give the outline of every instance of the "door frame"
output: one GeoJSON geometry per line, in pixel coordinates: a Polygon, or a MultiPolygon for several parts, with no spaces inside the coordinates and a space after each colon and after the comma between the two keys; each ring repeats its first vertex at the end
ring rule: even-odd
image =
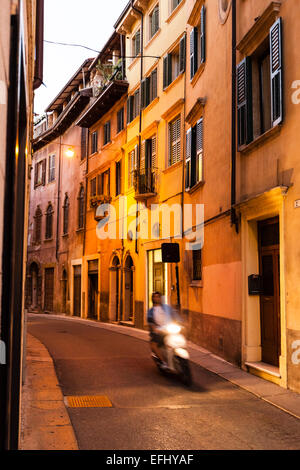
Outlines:
{"type": "Polygon", "coordinates": [[[70,287],[70,315],[74,317],[74,267],[77,266],[81,266],[81,312],[80,316],[82,319],[83,313],[83,304],[82,300],[83,288],[83,274],[82,259],[71,260],[71,266],[70,287]]]}
{"type": "Polygon", "coordinates": [[[254,198],[241,203],[237,207],[241,216],[241,243],[242,253],[241,260],[242,288],[242,368],[247,371],[247,363],[261,362],[261,338],[260,315],[260,295],[249,295],[248,288],[248,275],[259,273],[259,265],[258,226],[257,222],[274,217],[279,217],[279,238],[280,274],[280,316],[281,338],[281,354],[279,358],[279,384],[283,387],[287,387],[287,347],[286,324],[286,302],[285,271],[285,242],[284,238],[285,228],[285,220],[284,216],[285,204],[285,198],[288,188],[278,186],[254,198]]]}

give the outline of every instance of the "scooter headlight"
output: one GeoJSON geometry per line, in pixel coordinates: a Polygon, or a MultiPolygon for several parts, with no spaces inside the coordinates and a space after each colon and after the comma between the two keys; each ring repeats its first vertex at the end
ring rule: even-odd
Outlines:
{"type": "Polygon", "coordinates": [[[181,331],[181,327],[179,325],[175,324],[171,323],[173,324],[169,324],[166,328],[167,333],[172,334],[177,334],[181,331]]]}

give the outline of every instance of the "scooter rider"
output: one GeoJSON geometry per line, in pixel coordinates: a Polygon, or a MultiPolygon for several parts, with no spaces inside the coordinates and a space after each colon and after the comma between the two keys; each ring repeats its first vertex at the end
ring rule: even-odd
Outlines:
{"type": "Polygon", "coordinates": [[[172,310],[170,306],[166,304],[162,304],[162,297],[160,292],[154,292],[152,295],[152,299],[153,307],[148,310],[147,318],[150,328],[150,332],[151,346],[153,353],[159,357],[162,353],[162,349],[164,345],[164,335],[159,329],[159,327],[163,326],[173,321],[179,321],[179,319],[172,310]]]}

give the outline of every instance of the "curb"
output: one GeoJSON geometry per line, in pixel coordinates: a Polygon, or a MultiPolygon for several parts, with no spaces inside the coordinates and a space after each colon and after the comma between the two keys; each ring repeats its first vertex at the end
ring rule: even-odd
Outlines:
{"type": "Polygon", "coordinates": [[[54,367],[53,361],[44,345],[34,337],[28,334],[27,339],[26,370],[26,374],[25,383],[22,388],[21,405],[21,425],[19,450],[78,450],[78,446],[74,432],[68,413],[64,404],[63,397],[57,378],[54,367]]]}
{"type": "MultiPolygon", "coordinates": [[[[190,361],[217,375],[244,390],[298,419],[300,419],[300,395],[297,393],[270,382],[251,374],[215,355],[209,351],[188,341],[188,348],[190,355],[190,361]]],[[[61,314],[28,314],[28,318],[32,318],[36,317],[58,319],[82,323],[88,326],[104,329],[131,336],[144,341],[149,341],[149,332],[147,331],[115,324],[101,323],[95,320],[83,319],[79,317],[72,317],[61,314]]]]}

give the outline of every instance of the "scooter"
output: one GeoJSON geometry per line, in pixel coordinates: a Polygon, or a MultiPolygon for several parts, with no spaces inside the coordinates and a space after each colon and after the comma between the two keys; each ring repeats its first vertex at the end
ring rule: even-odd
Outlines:
{"type": "Polygon", "coordinates": [[[163,336],[163,346],[158,347],[158,346],[152,339],[150,343],[152,354],[152,358],[154,361],[160,372],[164,374],[171,373],[178,375],[181,380],[186,386],[190,386],[192,383],[192,379],[189,362],[189,354],[186,348],[187,343],[183,331],[183,327],[177,323],[172,322],[162,326],[156,327],[154,331],[161,333],[163,336]]]}

